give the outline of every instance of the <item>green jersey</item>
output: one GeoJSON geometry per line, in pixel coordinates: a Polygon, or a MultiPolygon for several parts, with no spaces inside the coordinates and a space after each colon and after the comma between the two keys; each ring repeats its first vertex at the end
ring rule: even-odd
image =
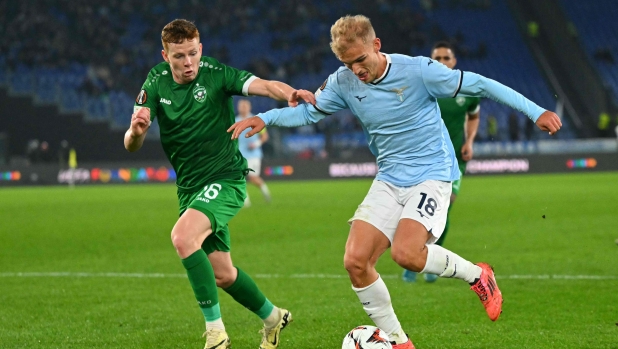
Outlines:
{"type": "Polygon", "coordinates": [[[459,97],[451,98],[439,98],[438,102],[442,118],[448,131],[455,150],[457,159],[459,163],[463,162],[461,155],[461,149],[466,139],[465,130],[466,115],[476,114],[480,109],[480,98],[476,97],[459,97]]]}
{"type": "Polygon", "coordinates": [[[190,83],[178,84],[173,79],[169,63],[163,62],[154,67],[150,72],[135,103],[135,109],[147,106],[150,110],[151,120],[157,119],[160,127],[161,142],[165,153],[177,174],[177,186],[181,192],[192,192],[205,184],[217,179],[237,178],[240,173],[247,170],[247,165],[238,148],[238,140],[232,140],[226,130],[235,122],[232,95],[248,95],[248,86],[256,78],[250,73],[227,66],[210,57],[202,57],[196,78],[190,83]]]}

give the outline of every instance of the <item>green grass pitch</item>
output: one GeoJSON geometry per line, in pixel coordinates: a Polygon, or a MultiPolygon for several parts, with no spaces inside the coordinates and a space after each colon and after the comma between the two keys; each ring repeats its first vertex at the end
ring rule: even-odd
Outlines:
{"type": "MultiPolygon", "coordinates": [[[[505,300],[503,316],[494,324],[487,317],[475,294],[462,281],[442,279],[435,284],[406,284],[399,280],[400,270],[387,252],[377,266],[387,283],[398,317],[418,348],[618,348],[618,245],[618,173],[599,174],[484,177],[466,177],[452,213],[452,229],[444,246],[473,261],[487,261],[494,265],[505,300]]],[[[203,348],[203,319],[168,236],[178,214],[174,185],[117,186],[48,187],[0,189],[0,348],[203,348]]],[[[335,181],[271,182],[274,203],[265,205],[258,191],[250,187],[253,206],[243,210],[231,223],[233,260],[255,279],[269,299],[293,312],[296,321],[282,333],[282,349],[340,348],[343,337],[354,326],[370,323],[351,288],[341,261],[349,227],[346,222],[369,189],[370,180],[335,181]]],[[[261,321],[220,291],[223,318],[235,349],[259,348],[261,321]]]]}

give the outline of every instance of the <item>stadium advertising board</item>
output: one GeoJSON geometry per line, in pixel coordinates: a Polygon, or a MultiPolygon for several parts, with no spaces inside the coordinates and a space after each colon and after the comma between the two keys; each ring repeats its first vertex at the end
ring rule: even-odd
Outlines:
{"type": "Polygon", "coordinates": [[[176,178],[176,174],[173,169],[165,167],[125,168],[112,169],[95,167],[90,169],[81,168],[61,170],[58,173],[58,184],[79,183],[113,183],[158,182],[175,182],[176,178]]]}
{"type": "MultiPolygon", "coordinates": [[[[466,175],[506,174],[547,173],[606,171],[618,171],[618,153],[596,153],[598,154],[523,155],[513,156],[478,158],[468,162],[466,175]]],[[[342,162],[290,160],[286,161],[264,160],[266,170],[263,176],[272,179],[318,179],[341,178],[372,178],[377,174],[378,168],[376,162],[367,160],[342,162]],[[273,169],[289,168],[287,172],[273,170],[273,169]]]]}
{"type": "MultiPolygon", "coordinates": [[[[56,166],[50,165],[23,166],[18,168],[0,167],[0,186],[27,185],[78,184],[163,183],[174,183],[176,179],[175,171],[167,164],[134,164],[118,163],[86,166],[74,169],[60,169],[56,166]]],[[[468,163],[466,175],[474,175],[579,172],[608,171],[618,171],[618,153],[596,153],[598,154],[544,155],[529,155],[513,157],[499,157],[477,158],[468,163]]],[[[352,178],[374,178],[378,171],[377,163],[367,158],[354,161],[304,160],[297,159],[285,160],[264,159],[262,175],[266,180],[302,180],[352,178]]]]}

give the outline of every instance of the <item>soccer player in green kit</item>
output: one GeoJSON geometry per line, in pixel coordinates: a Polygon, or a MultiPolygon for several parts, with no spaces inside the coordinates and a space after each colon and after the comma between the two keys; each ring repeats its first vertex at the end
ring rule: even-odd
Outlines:
{"type": "Polygon", "coordinates": [[[152,119],[157,118],[160,126],[162,146],[177,174],[177,193],[180,209],[179,218],[171,232],[172,242],[187,272],[188,278],[206,322],[206,349],[228,349],[231,344],[221,318],[217,287],[221,288],[237,301],[260,317],[264,323],[261,349],[273,349],[279,346],[279,333],[293,320],[290,311],[276,307],[267,299],[248,275],[233,265],[230,253],[230,237],[228,223],[242,207],[246,196],[246,184],[245,177],[249,170],[246,161],[239,151],[237,141],[231,140],[226,130],[235,122],[232,95],[259,95],[287,102],[291,106],[296,106],[301,98],[310,103],[316,103],[312,92],[294,89],[284,83],[259,79],[250,73],[227,66],[210,57],[202,56],[202,47],[196,25],[186,20],[176,19],[164,27],[161,36],[163,47],[162,54],[164,61],[151,70],[136,100],[130,128],[125,134],[124,145],[130,153],[141,148],[152,119]]]}
{"type": "MultiPolygon", "coordinates": [[[[440,98],[437,100],[442,118],[449,133],[456,155],[460,171],[462,175],[465,173],[467,161],[471,159],[473,155],[473,143],[479,126],[480,106],[480,97],[464,97],[460,96],[455,98],[440,98]]],[[[431,58],[446,65],[448,68],[453,69],[457,62],[452,46],[447,42],[442,41],[435,44],[432,50],[431,58]]],[[[452,192],[448,211],[446,224],[443,232],[436,244],[442,246],[449,229],[450,223],[450,211],[459,193],[462,177],[452,184],[452,192]]],[[[417,273],[404,269],[402,277],[405,282],[415,282],[417,273]]],[[[432,283],[438,280],[438,276],[434,274],[424,274],[425,281],[432,283]]]]}

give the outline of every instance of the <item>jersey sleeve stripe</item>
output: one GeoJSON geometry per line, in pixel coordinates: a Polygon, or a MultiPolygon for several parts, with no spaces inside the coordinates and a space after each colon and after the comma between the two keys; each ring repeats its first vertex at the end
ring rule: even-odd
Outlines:
{"type": "Polygon", "coordinates": [[[457,95],[460,91],[462,86],[463,78],[463,71],[460,71],[460,77],[458,87],[453,96],[453,98],[457,96],[457,95]]]}
{"type": "Polygon", "coordinates": [[[319,112],[323,114],[329,116],[327,115],[332,115],[332,113],[328,113],[324,111],[317,107],[317,105],[313,105],[314,108],[319,112]]]}
{"type": "Polygon", "coordinates": [[[480,103],[473,111],[469,112],[468,111],[468,115],[472,115],[477,114],[480,110],[480,103]]]}
{"type": "Polygon", "coordinates": [[[247,79],[242,88],[242,93],[244,96],[248,96],[249,94],[248,90],[250,85],[253,81],[257,79],[257,77],[256,76],[252,76],[247,79]]]}

